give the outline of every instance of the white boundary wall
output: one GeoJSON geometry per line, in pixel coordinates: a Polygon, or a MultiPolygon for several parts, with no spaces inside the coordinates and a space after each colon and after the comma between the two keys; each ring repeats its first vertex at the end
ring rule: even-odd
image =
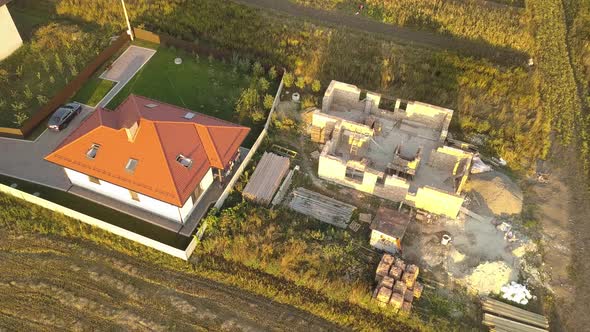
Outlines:
{"type": "Polygon", "coordinates": [[[184,260],[188,260],[195,249],[198,241],[194,237],[185,250],[178,249],[122,228],[65,207],[36,196],[29,194],[8,186],[0,184],[0,191],[29,202],[60,213],[77,220],[112,233],[143,245],[184,260]]]}

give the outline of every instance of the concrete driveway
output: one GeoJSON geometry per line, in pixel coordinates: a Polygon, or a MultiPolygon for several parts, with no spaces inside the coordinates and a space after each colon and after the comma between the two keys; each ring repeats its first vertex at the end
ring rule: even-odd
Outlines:
{"type": "Polygon", "coordinates": [[[0,173],[10,176],[20,178],[45,185],[66,190],[72,185],[65,175],[63,168],[48,162],[43,159],[45,156],[58,146],[61,141],[72,131],[79,126],[83,119],[90,115],[94,109],[84,105],[81,114],[75,117],[66,129],[60,132],[55,132],[47,130],[34,141],[29,141],[17,139],[4,138],[0,138],[0,173]]]}

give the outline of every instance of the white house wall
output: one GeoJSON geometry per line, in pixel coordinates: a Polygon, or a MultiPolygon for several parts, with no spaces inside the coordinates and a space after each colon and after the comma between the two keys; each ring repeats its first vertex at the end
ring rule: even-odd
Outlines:
{"type": "Polygon", "coordinates": [[[211,168],[210,168],[203,178],[200,183],[200,187],[202,191],[201,195],[198,197],[196,202],[193,202],[190,196],[187,201],[184,205],[180,210],[183,220],[189,219],[188,218],[195,208],[197,204],[205,194],[207,190],[212,184],[214,179],[213,176],[213,172],[211,168]]]}
{"type": "MultiPolygon", "coordinates": [[[[180,215],[178,207],[168,203],[160,201],[142,194],[138,193],[139,201],[136,201],[132,199],[128,189],[100,180],[100,184],[90,182],[88,175],[69,169],[64,168],[66,173],[72,184],[88,189],[106,196],[123,202],[131,206],[143,209],[175,221],[180,222],[180,215]]],[[[188,201],[190,202],[190,197],[188,201]]]]}
{"type": "Polygon", "coordinates": [[[23,42],[19,33],[14,23],[6,5],[2,5],[4,6],[0,6],[0,60],[4,59],[10,55],[17,49],[21,46],[23,42]]]}

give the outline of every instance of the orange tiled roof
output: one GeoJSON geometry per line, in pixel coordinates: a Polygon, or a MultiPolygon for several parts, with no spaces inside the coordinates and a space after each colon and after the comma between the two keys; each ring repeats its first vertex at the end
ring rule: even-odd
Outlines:
{"type": "Polygon", "coordinates": [[[114,112],[98,108],[73,131],[55,150],[45,157],[46,160],[59,165],[100,179],[177,206],[183,206],[187,199],[196,188],[210,167],[225,169],[251,129],[198,113],[191,119],[183,118],[189,110],[137,95],[130,95],[114,112]],[[190,168],[183,167],[175,158],[180,154],[193,160],[190,168]],[[130,142],[125,129],[131,127],[137,121],[138,127],[134,140],[130,142]],[[100,147],[94,159],[87,158],[86,154],[93,144],[99,144],[100,147]],[[132,174],[125,169],[130,158],[138,160],[135,170],[132,174]],[[150,104],[158,105],[152,108],[145,106],[150,104]]]}

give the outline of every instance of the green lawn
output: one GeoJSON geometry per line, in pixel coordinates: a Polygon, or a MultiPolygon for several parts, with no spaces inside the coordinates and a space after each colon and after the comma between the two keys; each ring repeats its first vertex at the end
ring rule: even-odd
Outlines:
{"type": "Polygon", "coordinates": [[[141,95],[190,109],[226,120],[237,122],[234,107],[242,89],[249,85],[249,76],[237,70],[233,70],[232,66],[216,60],[210,60],[203,55],[199,59],[183,51],[163,47],[159,47],[157,52],[150,60],[107,106],[111,109],[115,109],[130,93],[141,95]],[[182,58],[183,62],[179,65],[173,64],[176,57],[182,58]]]}
{"type": "Polygon", "coordinates": [[[77,102],[85,104],[93,107],[97,105],[100,100],[107,94],[116,83],[112,81],[106,80],[101,79],[95,76],[94,76],[85,83],[85,84],[76,94],[72,99],[77,102]]]}

